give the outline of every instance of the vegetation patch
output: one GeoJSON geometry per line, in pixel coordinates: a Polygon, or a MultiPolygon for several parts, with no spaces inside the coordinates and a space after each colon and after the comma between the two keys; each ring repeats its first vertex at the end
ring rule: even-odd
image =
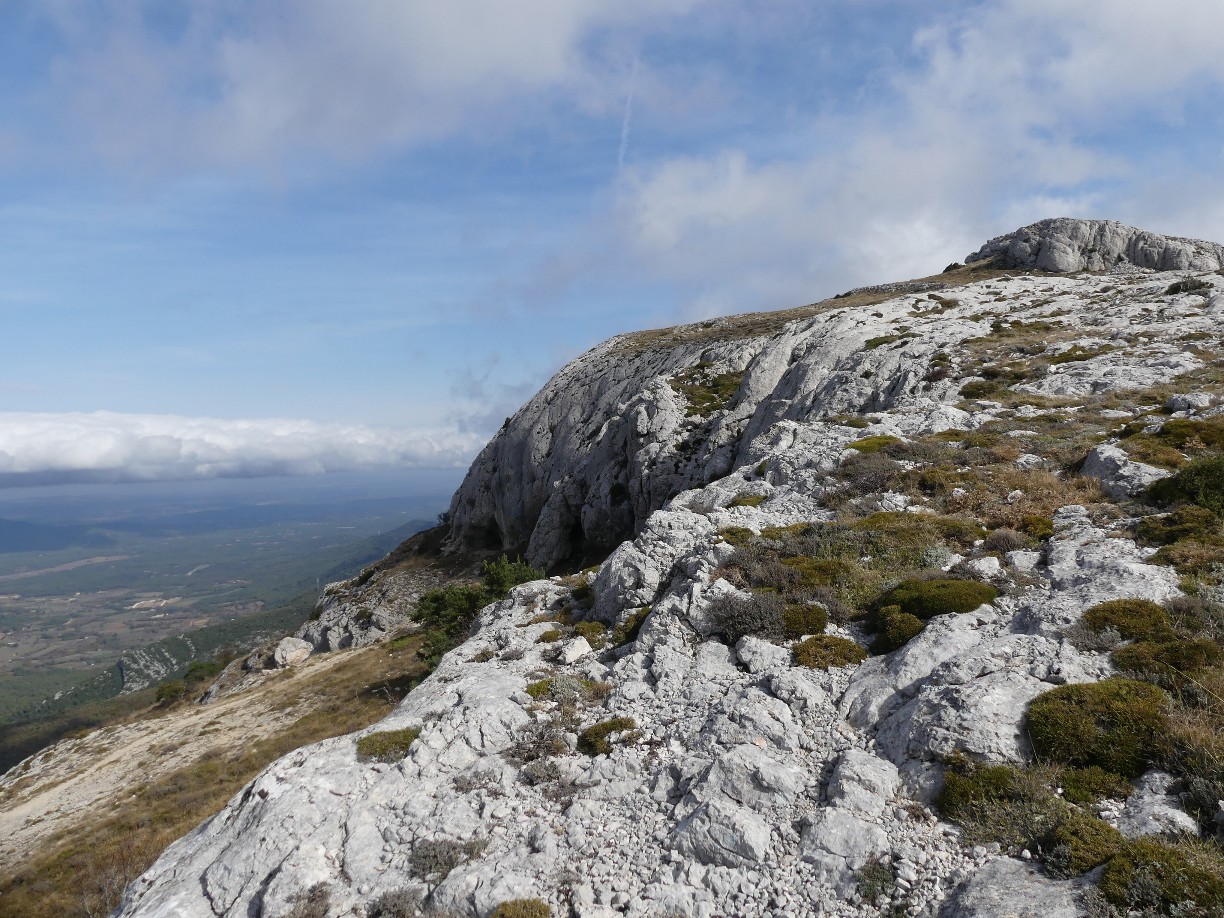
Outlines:
{"type": "Polygon", "coordinates": [[[1086,348],[1078,344],[1076,344],[1056,354],[1046,358],[1046,362],[1051,365],[1059,365],[1074,362],[1086,361],[1101,356],[1115,349],[1111,346],[1102,346],[1094,349],[1086,348]]]}
{"type": "Polygon", "coordinates": [[[1193,503],[1217,515],[1224,515],[1224,457],[1192,461],[1184,466],[1174,475],[1156,482],[1149,488],[1148,493],[1158,504],[1170,504],[1181,501],[1193,503]]]}
{"type": "Polygon", "coordinates": [[[1081,875],[1108,861],[1124,849],[1126,841],[1119,831],[1103,820],[1089,815],[1083,811],[1068,809],[1061,820],[1054,826],[1043,840],[1047,852],[1047,862],[1059,872],[1069,876],[1081,875]]]}
{"type": "Polygon", "coordinates": [[[817,604],[787,604],[782,610],[782,636],[788,640],[794,640],[810,635],[821,635],[828,625],[828,616],[825,608],[817,604]]]}
{"type": "Polygon", "coordinates": [[[1029,847],[1036,840],[1047,836],[1066,818],[1068,807],[1051,789],[1051,775],[1039,769],[1019,769],[1008,766],[977,763],[958,755],[949,762],[944,777],[944,785],[934,801],[943,816],[961,826],[963,843],[967,845],[997,843],[1008,849],[1017,850],[1029,847]]]}
{"type": "Polygon", "coordinates": [[[626,619],[616,626],[612,634],[611,643],[614,648],[624,646],[635,641],[651,610],[651,606],[644,606],[629,615],[626,619]]]}
{"type": "Polygon", "coordinates": [[[435,877],[443,879],[457,867],[480,856],[487,847],[488,841],[483,838],[474,838],[463,841],[442,838],[421,840],[415,843],[409,856],[409,866],[414,873],[425,879],[435,877]]]}
{"type": "Polygon", "coordinates": [[[1097,604],[1084,612],[1082,620],[1085,626],[1096,632],[1113,629],[1125,640],[1157,641],[1170,640],[1174,634],[1172,623],[1166,610],[1152,601],[1140,599],[1120,599],[1097,604]]]}
{"type": "Polygon", "coordinates": [[[702,362],[687,370],[683,371],[671,380],[672,387],[688,401],[687,415],[693,417],[702,417],[727,407],[741,386],[745,371],[736,371],[717,373],[713,372],[712,364],[702,362]]]}
{"type": "Polygon", "coordinates": [[[926,623],[915,615],[902,611],[899,605],[887,605],[878,610],[875,616],[874,629],[877,633],[871,647],[873,653],[884,654],[901,648],[924,629],[926,623]]]}
{"type": "Polygon", "coordinates": [[[402,730],[374,732],[358,738],[356,745],[358,760],[369,761],[392,763],[402,760],[406,755],[411,745],[421,734],[421,728],[407,728],[402,730]]]}
{"type": "Polygon", "coordinates": [[[1129,796],[1133,789],[1129,781],[1122,777],[1097,766],[1090,766],[1086,768],[1064,768],[1060,771],[1058,780],[1063,792],[1063,798],[1072,803],[1084,805],[1095,803],[1103,799],[1124,799],[1129,796]]]}
{"type": "Polygon", "coordinates": [[[1213,289],[1212,284],[1205,280],[1198,278],[1185,278],[1170,285],[1165,292],[1166,295],[1177,295],[1213,289]]]}
{"type": "Polygon", "coordinates": [[[1224,907],[1224,860],[1218,847],[1188,839],[1174,842],[1148,837],[1128,841],[1107,865],[1100,881],[1100,890],[1108,901],[1122,908],[1149,909],[1159,915],[1218,915],[1224,907]]]}
{"type": "Polygon", "coordinates": [[[608,641],[607,627],[602,623],[594,621],[577,622],[573,627],[576,633],[585,639],[594,650],[600,650],[604,648],[608,641]]]}
{"type": "Polygon", "coordinates": [[[1027,730],[1036,755],[1040,760],[1077,767],[1098,766],[1107,771],[1132,779],[1139,776],[1159,758],[1168,733],[1167,697],[1159,687],[1127,678],[1111,678],[1097,683],[1064,685],[1038,696],[1028,707],[1027,730]]]}
{"type": "Polygon", "coordinates": [[[861,453],[869,454],[878,452],[891,445],[904,443],[901,439],[893,436],[883,435],[878,435],[863,438],[847,444],[848,448],[854,449],[861,453]]]}
{"type": "Polygon", "coordinates": [[[976,581],[953,579],[933,579],[929,580],[906,580],[884,593],[877,602],[880,607],[895,606],[903,613],[907,613],[925,621],[940,614],[965,614],[993,601],[1000,595],[994,586],[976,581]]]}
{"type": "Polygon", "coordinates": [[[490,918],[550,918],[551,911],[547,902],[537,898],[520,898],[501,903],[491,913],[490,918]]]}
{"type": "Polygon", "coordinates": [[[727,506],[730,507],[758,507],[767,499],[767,495],[753,494],[741,494],[732,499],[727,506]]]}
{"type": "Polygon", "coordinates": [[[617,734],[621,734],[619,742],[634,742],[637,725],[635,719],[628,717],[614,717],[596,724],[582,731],[578,738],[578,749],[589,756],[612,753],[613,739],[617,734]]]}
{"type": "Polygon", "coordinates": [[[796,665],[822,670],[861,663],[867,656],[867,650],[855,641],[831,635],[820,634],[810,637],[795,646],[792,651],[796,665]]]}

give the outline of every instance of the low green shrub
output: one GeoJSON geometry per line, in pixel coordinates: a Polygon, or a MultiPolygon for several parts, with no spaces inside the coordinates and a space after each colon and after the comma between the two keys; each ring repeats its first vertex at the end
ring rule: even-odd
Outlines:
{"type": "Polygon", "coordinates": [[[539,635],[537,639],[537,643],[553,643],[561,640],[564,636],[563,632],[554,628],[546,630],[539,635]]]}
{"type": "Polygon", "coordinates": [[[1195,460],[1185,465],[1174,475],[1156,482],[1148,488],[1148,495],[1158,503],[1167,505],[1179,501],[1188,501],[1219,515],[1224,515],[1224,457],[1195,460]]]}
{"type": "Polygon", "coordinates": [[[767,495],[753,494],[739,494],[726,505],[729,507],[758,507],[767,499],[767,495]]]}
{"type": "Polygon", "coordinates": [[[1100,881],[1100,890],[1108,901],[1122,908],[1149,909],[1162,915],[1197,914],[1189,909],[1191,902],[1199,915],[1219,915],[1224,908],[1224,860],[1218,847],[1188,839],[1172,842],[1150,837],[1128,841],[1106,866],[1100,881]]]}
{"type": "Polygon", "coordinates": [[[934,801],[942,816],[962,826],[962,842],[967,845],[998,843],[1007,848],[1023,848],[1048,835],[1065,817],[1069,807],[1051,791],[1046,774],[1040,771],[977,763],[957,755],[947,763],[943,786],[934,801]]]}
{"type": "Polygon", "coordinates": [[[1031,702],[1027,716],[1027,731],[1039,760],[1078,767],[1096,766],[1127,778],[1136,778],[1159,758],[1168,730],[1166,711],[1167,697],[1162,690],[1148,683],[1116,677],[1095,683],[1063,685],[1041,695],[1031,702]]]}
{"type": "Polygon", "coordinates": [[[540,700],[549,696],[553,683],[553,679],[547,678],[527,684],[525,691],[532,699],[540,700]]]}
{"type": "Polygon", "coordinates": [[[616,626],[611,637],[611,643],[613,647],[620,647],[634,642],[651,611],[651,606],[643,606],[632,613],[623,621],[616,626]]]}
{"type": "Polygon", "coordinates": [[[905,470],[903,466],[893,459],[879,452],[853,453],[842,463],[837,472],[838,479],[846,483],[848,489],[853,493],[861,495],[886,491],[902,476],[905,470]]]}
{"type": "Polygon", "coordinates": [[[490,918],[551,918],[551,909],[546,901],[536,898],[521,898],[519,899],[509,900],[498,905],[490,915],[490,918]]]}
{"type": "Polygon", "coordinates": [[[421,728],[408,728],[394,731],[377,731],[358,738],[356,744],[357,754],[359,761],[373,761],[387,763],[398,762],[404,758],[413,742],[417,739],[421,732],[421,728]]]}
{"type": "Polygon", "coordinates": [[[384,892],[365,906],[365,918],[419,918],[423,913],[424,904],[422,895],[417,891],[406,888],[399,888],[384,892]]]}
{"type": "Polygon", "coordinates": [[[871,647],[873,653],[884,654],[901,648],[924,629],[925,623],[918,617],[910,613],[902,612],[900,606],[890,605],[880,609],[875,615],[877,635],[871,647]]]}
{"type": "Polygon", "coordinates": [[[1055,528],[1051,517],[1035,514],[1023,516],[1019,525],[1019,530],[1038,540],[1046,540],[1054,534],[1055,528]]]}
{"type": "Polygon", "coordinates": [[[1086,627],[1098,633],[1112,627],[1125,640],[1171,640],[1175,635],[1168,614],[1163,607],[1149,600],[1139,599],[1119,599],[1098,604],[1084,611],[1082,621],[1086,627]]]}
{"type": "Polygon", "coordinates": [[[185,682],[181,680],[170,680],[160,684],[157,688],[155,695],[155,702],[158,704],[166,704],[178,700],[187,694],[187,686],[185,682]]]}
{"type": "Polygon", "coordinates": [[[752,530],[745,527],[726,527],[719,530],[719,535],[728,543],[738,547],[746,545],[756,536],[752,530]]]}
{"type": "Polygon", "coordinates": [[[589,645],[595,650],[603,649],[607,645],[608,636],[606,626],[600,622],[590,621],[578,622],[573,628],[576,633],[586,639],[589,645]]]}
{"type": "Polygon", "coordinates": [[[636,722],[633,718],[625,717],[615,717],[596,724],[582,731],[578,738],[578,749],[591,757],[603,754],[609,754],[612,750],[611,736],[615,734],[632,734],[637,728],[636,722]]]}
{"type": "Polygon", "coordinates": [[[867,650],[855,641],[831,635],[820,634],[806,639],[793,648],[795,664],[809,668],[826,670],[830,668],[860,664],[867,656],[867,650]]]}
{"type": "Polygon", "coordinates": [[[875,435],[862,438],[847,444],[847,448],[853,449],[865,454],[876,453],[889,446],[903,442],[900,438],[888,435],[875,435]]]}
{"type": "Polygon", "coordinates": [[[487,847],[487,838],[474,838],[463,841],[442,838],[421,840],[415,843],[409,855],[409,865],[413,872],[422,878],[437,877],[444,878],[457,867],[481,855],[487,847]]]}
{"type": "Polygon", "coordinates": [[[1129,796],[1133,788],[1129,781],[1096,765],[1083,768],[1064,767],[1059,774],[1059,782],[1063,790],[1063,798],[1072,803],[1084,805],[1092,804],[1102,799],[1124,799],[1129,796]]]}
{"type": "Polygon", "coordinates": [[[856,890],[865,902],[873,904],[880,895],[890,896],[896,888],[896,875],[894,866],[877,858],[874,858],[857,871],[855,878],[856,882],[856,890]]]}
{"type": "Polygon", "coordinates": [[[994,529],[985,539],[983,547],[986,551],[1004,554],[1011,551],[1028,549],[1033,547],[1033,537],[1009,528],[994,529]]]}
{"type": "Polygon", "coordinates": [[[1176,509],[1169,513],[1146,517],[1138,522],[1136,529],[1137,537],[1147,544],[1163,546],[1187,539],[1208,543],[1221,538],[1224,532],[1221,519],[1209,510],[1195,505],[1187,505],[1176,509]]]}
{"type": "Polygon", "coordinates": [[[999,595],[998,590],[991,585],[975,581],[954,579],[934,579],[930,580],[906,580],[886,592],[876,603],[877,607],[896,606],[903,612],[924,620],[943,614],[961,614],[973,611],[982,605],[993,602],[999,595]]]}
{"type": "Polygon", "coordinates": [[[1048,851],[1051,864],[1057,866],[1058,871],[1067,875],[1081,875],[1107,861],[1121,851],[1125,845],[1125,839],[1119,831],[1101,819],[1081,811],[1068,808],[1064,816],[1045,838],[1043,847],[1048,851]]]}
{"type": "Polygon", "coordinates": [[[747,635],[774,640],[782,639],[784,635],[784,611],[786,605],[781,595],[774,593],[758,593],[746,596],[734,595],[719,596],[710,603],[708,613],[716,631],[724,636],[732,646],[747,635]]]}
{"type": "Polygon", "coordinates": [[[523,583],[546,578],[546,573],[520,560],[512,561],[504,554],[495,560],[486,560],[483,564],[483,580],[485,588],[494,598],[500,599],[507,595],[512,588],[523,583]]]}
{"type": "Polygon", "coordinates": [[[286,914],[286,918],[325,918],[330,907],[331,901],[331,889],[327,883],[320,882],[315,884],[308,889],[293,898],[293,908],[286,914]]]}
{"type": "Polygon", "coordinates": [[[788,640],[794,640],[810,635],[818,635],[823,633],[828,623],[828,617],[826,609],[820,605],[810,604],[788,604],[782,610],[782,627],[783,637],[788,640]]]}
{"type": "Polygon", "coordinates": [[[1146,678],[1159,684],[1183,687],[1191,680],[1194,673],[1204,668],[1224,662],[1224,650],[1212,640],[1200,638],[1184,638],[1165,642],[1141,641],[1114,649],[1111,658],[1119,670],[1146,678]]]}
{"type": "Polygon", "coordinates": [[[1194,292],[1213,288],[1211,284],[1203,279],[1191,277],[1180,280],[1173,283],[1165,291],[1165,295],[1176,295],[1194,292]]]}
{"type": "Polygon", "coordinates": [[[959,393],[962,398],[969,399],[985,399],[995,394],[1003,387],[1001,382],[996,380],[974,380],[962,386],[959,393]]]}

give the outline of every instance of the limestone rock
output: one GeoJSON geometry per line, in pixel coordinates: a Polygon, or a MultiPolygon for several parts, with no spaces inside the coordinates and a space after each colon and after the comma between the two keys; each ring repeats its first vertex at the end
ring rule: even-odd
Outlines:
{"type": "Polygon", "coordinates": [[[1176,780],[1173,776],[1161,771],[1149,771],[1138,780],[1134,791],[1127,799],[1116,828],[1128,837],[1133,838],[1145,835],[1162,834],[1176,836],[1184,833],[1197,834],[1198,828],[1195,819],[1180,807],[1177,798],[1171,795],[1170,791],[1176,780]]]}
{"type": "Polygon", "coordinates": [[[1078,903],[1078,896],[1083,887],[1082,881],[1058,881],[1047,878],[1033,865],[1011,858],[1000,858],[979,869],[953,893],[941,913],[939,918],[1086,918],[1087,913],[1078,903]]]}
{"type": "Polygon", "coordinates": [[[1169,476],[1170,472],[1160,468],[1131,460],[1123,450],[1114,445],[1099,445],[1090,451],[1082,466],[1082,474],[1100,480],[1103,491],[1111,497],[1118,499],[1136,496],[1156,481],[1169,476]]]}
{"type": "Polygon", "coordinates": [[[295,637],[285,637],[277,644],[273,654],[273,658],[277,666],[283,668],[295,666],[307,659],[313,651],[313,645],[309,642],[295,637]]]}

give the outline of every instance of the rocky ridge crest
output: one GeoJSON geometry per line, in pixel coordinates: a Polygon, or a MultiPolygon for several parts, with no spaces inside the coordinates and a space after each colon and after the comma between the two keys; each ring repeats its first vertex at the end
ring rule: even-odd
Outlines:
{"type": "MultiPolygon", "coordinates": [[[[1115,223],[1048,220],[987,244],[970,264],[931,287],[860,294],[771,318],[743,317],[612,339],[566,366],[485,448],[450,505],[450,547],[522,550],[535,565],[563,566],[606,554],[596,571],[528,583],[481,611],[471,636],[373,732],[420,730],[401,759],[363,762],[351,736],[296,751],[265,770],[223,812],[171,847],[127,892],[120,916],[290,916],[311,887],[327,890],[326,916],[367,914],[385,894],[427,900],[436,913],[487,917],[506,901],[530,898],[577,917],[826,915],[1081,916],[1087,880],[1056,880],[993,846],[970,846],[930,808],[951,755],[988,763],[1020,763],[1033,755],[1023,722],[1029,702],[1055,686],[1097,682],[1115,672],[1109,653],[1071,639],[1085,609],[1112,599],[1172,600],[1185,583],[1127,528],[1131,498],[1169,472],[1128,453],[1119,437],[1124,423],[1160,428],[1151,413],[1169,399],[1173,418],[1204,419],[1220,413],[1223,287],[1218,246],[1166,238],[1163,248],[1115,223]],[[749,634],[729,644],[720,603],[752,589],[742,552],[812,526],[872,519],[871,527],[952,515],[1012,522],[1047,518],[1050,531],[993,552],[980,541],[928,547],[921,565],[994,586],[999,596],[962,614],[936,615],[900,649],[825,669],[796,665],[795,643],[749,634]],[[868,459],[892,443],[905,447],[891,467],[868,459]],[[1063,471],[1068,451],[1079,451],[1086,479],[1063,471]],[[1067,263],[1070,271],[1111,271],[1103,275],[1028,273],[1067,263]],[[863,883],[872,869],[888,879],[878,890],[863,883]],[[957,450],[947,468],[930,457],[957,450]],[[600,746],[584,730],[604,724],[600,746]]],[[[1159,772],[1148,772],[1143,792],[1105,806],[1101,816],[1128,835],[1194,827],[1159,772]]],[[[863,621],[835,613],[839,580],[824,595],[830,637],[869,642],[863,621]]],[[[360,602],[359,585],[334,590],[360,602]]]]}

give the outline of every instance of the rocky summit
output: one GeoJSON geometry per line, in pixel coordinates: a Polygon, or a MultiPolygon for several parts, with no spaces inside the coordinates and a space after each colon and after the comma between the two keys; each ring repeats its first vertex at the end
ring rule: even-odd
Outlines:
{"type": "MultiPolygon", "coordinates": [[[[521,583],[478,611],[434,669],[380,725],[291,752],[262,772],[216,816],[171,846],[127,891],[118,914],[130,918],[390,916],[941,916],[977,918],[1224,914],[1224,858],[1214,834],[1221,828],[1224,599],[1224,246],[1148,233],[1110,222],[1054,219],[1002,236],[939,276],[854,290],[813,306],[617,336],[571,362],[512,418],[479,455],[430,543],[442,559],[508,556],[557,574],[521,583]]],[[[436,578],[422,588],[420,561],[382,564],[329,591],[300,636],[320,653],[438,624],[433,617],[463,585],[436,578]]]]}

